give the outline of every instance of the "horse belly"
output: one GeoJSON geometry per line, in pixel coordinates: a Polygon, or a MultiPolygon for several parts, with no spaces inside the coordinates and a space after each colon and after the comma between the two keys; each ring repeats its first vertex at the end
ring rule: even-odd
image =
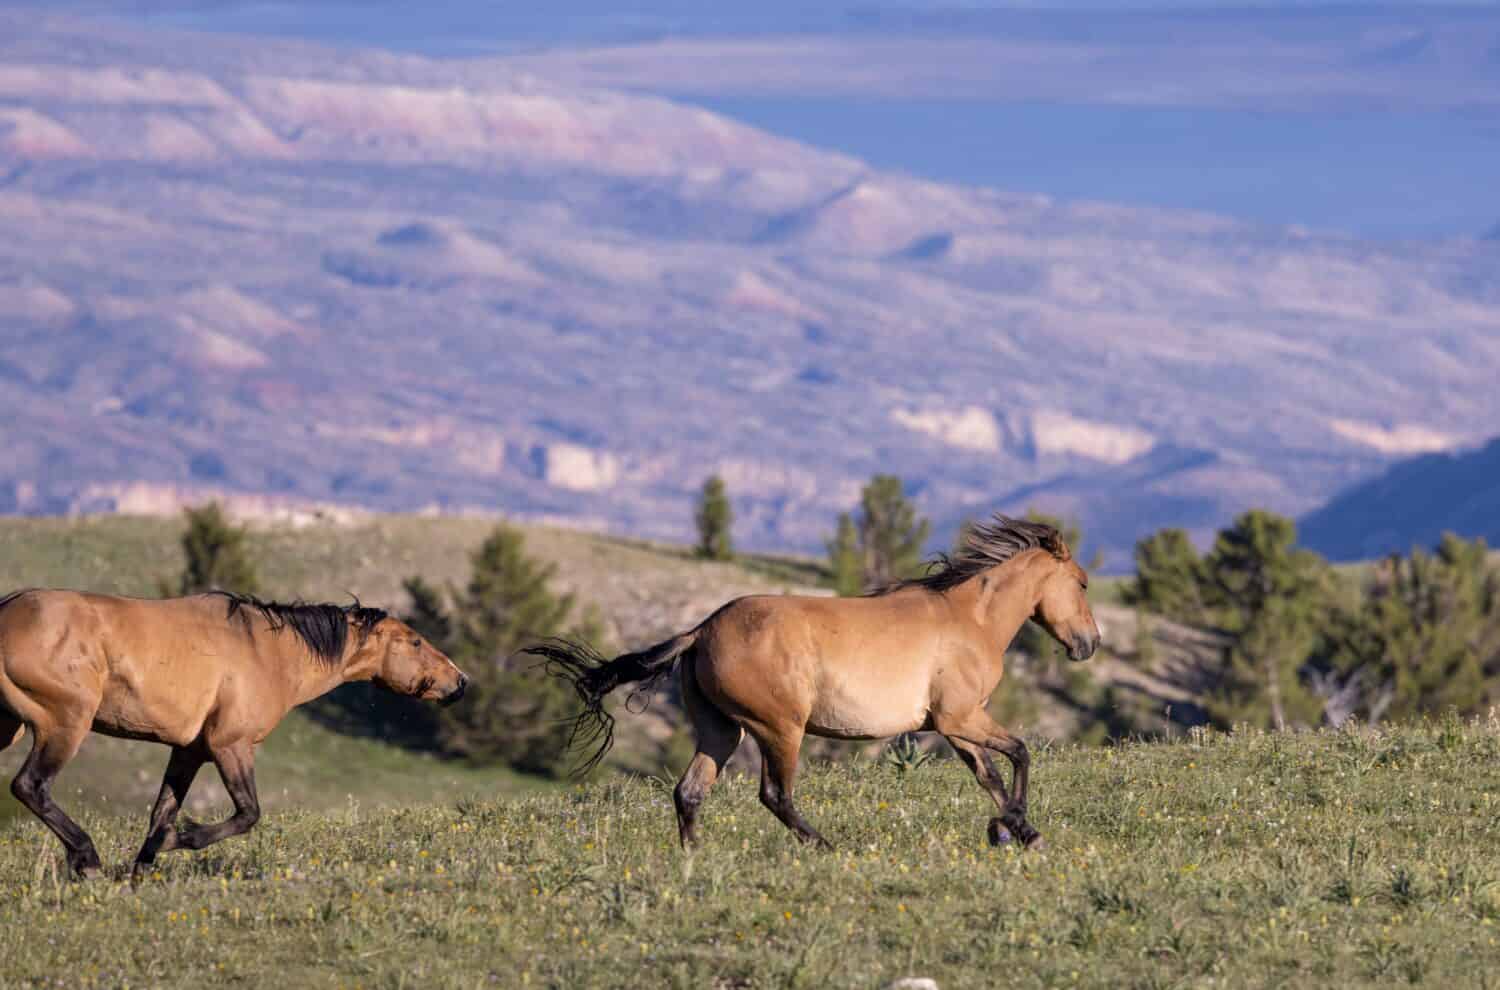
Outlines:
{"type": "Polygon", "coordinates": [[[866,672],[850,675],[825,674],[820,680],[819,689],[806,729],[814,735],[851,740],[885,738],[920,729],[927,721],[929,702],[928,681],[924,678],[891,678],[866,672]]]}
{"type": "Polygon", "coordinates": [[[174,745],[186,745],[198,737],[217,696],[216,686],[203,670],[169,670],[166,664],[116,661],[110,673],[102,701],[94,719],[94,730],[104,734],[126,738],[156,740],[174,745]]]}

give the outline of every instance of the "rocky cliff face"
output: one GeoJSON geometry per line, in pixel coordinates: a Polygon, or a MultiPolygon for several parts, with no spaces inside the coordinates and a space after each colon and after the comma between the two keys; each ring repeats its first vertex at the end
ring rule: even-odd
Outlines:
{"type": "Polygon", "coordinates": [[[969,514],[1033,504],[1075,514],[1118,562],[1136,536],[1166,523],[1208,528],[1248,504],[1301,513],[1401,453],[1474,442],[1500,418],[1500,280],[1492,248],[1480,243],[1379,245],[1192,214],[1048,200],[896,177],[663,100],[566,86],[495,63],[446,62],[281,43],[124,34],[79,22],[0,13],[0,400],[8,428],[0,470],[11,512],[135,505],[108,492],[221,491],[384,508],[492,508],[678,539],[689,534],[691,498],[708,472],[726,475],[746,545],[815,549],[872,472],[901,473],[942,529],[969,514]]]}

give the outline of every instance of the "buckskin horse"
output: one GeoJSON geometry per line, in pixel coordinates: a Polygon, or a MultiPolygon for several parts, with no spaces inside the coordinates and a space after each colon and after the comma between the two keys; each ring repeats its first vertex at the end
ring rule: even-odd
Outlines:
{"type": "Polygon", "coordinates": [[[52,800],[50,785],[92,730],[115,737],[156,741],[173,747],[133,874],[139,877],[159,853],[174,849],[199,849],[250,830],[261,816],[254,778],[254,750],[292,708],[349,681],[369,680],[400,694],[451,704],[462,696],[469,680],[450,660],[403,623],[379,609],[353,605],[278,603],[222,592],[165,600],[147,600],[55,590],[26,590],[0,599],[0,751],[19,740],[26,726],[33,732],[33,748],[12,783],[12,793],[62,841],[73,874],[97,874],[101,862],[89,836],[52,800]],[[232,817],[217,824],[175,826],[177,814],[200,767],[213,760],[235,807],[232,817]]]}
{"type": "Polygon", "coordinates": [[[583,704],[573,733],[580,743],[599,742],[586,766],[597,764],[613,741],[613,719],[603,706],[605,696],[622,685],[639,683],[641,692],[677,666],[685,709],[696,733],[696,752],[673,793],[682,845],[694,843],[699,806],[747,731],[763,754],[760,800],[799,840],[829,844],[797,811],[791,794],[804,734],[848,740],[881,739],[912,731],[937,731],[951,744],[999,809],[987,832],[994,845],[1016,839],[1029,849],[1041,845],[1041,836],[1027,821],[1029,755],[1024,741],[992,720],[985,709],[1004,672],[1004,652],[1025,621],[1034,619],[1064,646],[1074,661],[1087,660],[1098,647],[1100,633],[1086,599],[1087,577],[1054,527],[998,516],[991,523],[972,526],[954,556],[939,556],[926,575],[858,598],[751,596],[729,602],[695,628],[646,650],[606,660],[584,645],[554,639],[527,648],[554,673],[571,681],[583,704]],[[1009,793],[988,752],[1002,753],[1013,766],[1009,793]]]}

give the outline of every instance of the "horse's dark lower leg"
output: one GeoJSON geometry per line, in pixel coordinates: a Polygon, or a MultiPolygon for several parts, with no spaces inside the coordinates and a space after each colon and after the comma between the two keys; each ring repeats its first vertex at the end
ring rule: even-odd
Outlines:
{"type": "Polygon", "coordinates": [[[989,794],[997,809],[998,815],[991,819],[988,828],[988,837],[991,845],[1001,845],[1009,842],[1012,836],[1005,823],[1005,816],[1010,809],[1010,801],[1002,777],[985,749],[954,736],[945,736],[947,740],[974,775],[979,785],[989,794]]]}
{"type": "Polygon", "coordinates": [[[249,831],[259,821],[260,811],[254,780],[253,753],[249,743],[238,743],[223,749],[216,749],[212,754],[224,784],[235,806],[235,813],[223,822],[210,825],[194,825],[177,828],[175,845],[179,848],[198,850],[220,841],[249,831]]]}
{"type": "Polygon", "coordinates": [[[177,847],[176,819],[191,785],[205,758],[201,751],[195,748],[173,747],[158,797],[150,816],[147,836],[133,866],[133,876],[139,876],[153,864],[157,854],[177,847]]]}
{"type": "Polygon", "coordinates": [[[696,734],[696,752],[674,790],[680,840],[685,849],[695,843],[698,810],[710,789],[735,751],[743,735],[743,729],[705,700],[691,681],[691,671],[684,669],[683,674],[683,699],[696,734]]]}
{"type": "Polygon", "coordinates": [[[795,807],[792,794],[801,739],[800,733],[794,737],[756,736],[763,760],[760,798],[762,803],[803,842],[814,842],[825,848],[832,848],[831,844],[804,819],[795,807]]]}
{"type": "Polygon", "coordinates": [[[1041,848],[1043,839],[1027,820],[1029,783],[1029,752],[1023,740],[999,728],[998,733],[990,739],[989,746],[1008,758],[1013,767],[1013,781],[1009,806],[1001,815],[1002,824],[1027,848],[1041,848]]]}
{"type": "MultiPolygon", "coordinates": [[[[940,725],[938,730],[950,738],[955,737],[975,748],[993,750],[1007,757],[1013,768],[1013,779],[1008,798],[1000,808],[1000,814],[991,827],[991,839],[1003,841],[996,827],[1006,830],[1027,848],[1041,848],[1042,837],[1027,819],[1029,783],[1029,752],[1023,740],[998,725],[981,710],[955,724],[940,725]]],[[[988,768],[994,773],[992,762],[988,768]]]]}
{"type": "Polygon", "coordinates": [[[72,873],[88,877],[98,872],[101,864],[91,839],[85,831],[64,812],[51,797],[50,791],[53,780],[75,753],[90,728],[85,725],[79,729],[58,730],[37,736],[31,752],[12,782],[11,790],[16,799],[40,818],[65,846],[68,864],[72,873]]]}

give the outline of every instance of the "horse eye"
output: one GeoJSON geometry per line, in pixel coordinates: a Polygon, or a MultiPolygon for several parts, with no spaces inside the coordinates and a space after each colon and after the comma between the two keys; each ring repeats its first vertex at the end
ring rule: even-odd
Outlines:
{"type": "Polygon", "coordinates": [[[420,648],[422,644],[421,638],[415,638],[411,641],[411,645],[416,648],[420,648]]]}

